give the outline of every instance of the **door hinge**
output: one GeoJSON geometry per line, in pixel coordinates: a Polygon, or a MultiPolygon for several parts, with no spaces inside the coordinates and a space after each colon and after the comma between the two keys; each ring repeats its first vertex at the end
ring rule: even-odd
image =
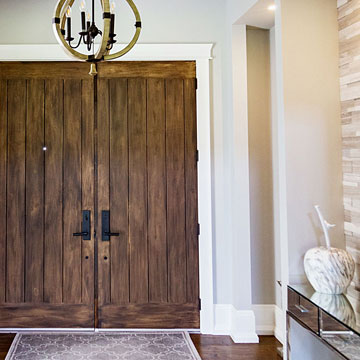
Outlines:
{"type": "Polygon", "coordinates": [[[202,308],[201,300],[199,297],[199,304],[198,302],[199,308],[199,312],[202,308]]]}
{"type": "Polygon", "coordinates": [[[199,79],[195,78],[195,88],[197,91],[198,87],[198,80],[199,79]]]}
{"type": "Polygon", "coordinates": [[[200,234],[200,224],[198,224],[197,229],[198,237],[200,234]]]}
{"type": "Polygon", "coordinates": [[[196,150],[196,162],[199,162],[199,150],[196,150]]]}

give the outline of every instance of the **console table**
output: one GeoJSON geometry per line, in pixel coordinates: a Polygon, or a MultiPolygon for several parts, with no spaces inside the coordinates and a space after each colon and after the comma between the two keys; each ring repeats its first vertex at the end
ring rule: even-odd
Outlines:
{"type": "Polygon", "coordinates": [[[318,293],[309,285],[288,285],[287,337],[287,344],[289,360],[308,360],[317,359],[336,360],[341,359],[360,360],[360,314],[355,311],[360,309],[360,300],[357,301],[346,295],[328,295],[318,293]]]}

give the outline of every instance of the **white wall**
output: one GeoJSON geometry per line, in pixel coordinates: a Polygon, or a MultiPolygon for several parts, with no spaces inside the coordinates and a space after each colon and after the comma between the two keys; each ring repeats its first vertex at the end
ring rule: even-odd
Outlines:
{"type": "Polygon", "coordinates": [[[251,249],[252,299],[252,304],[275,304],[275,277],[274,254],[273,179],[271,118],[271,88],[270,53],[270,37],[269,30],[247,27],[247,67],[248,101],[249,152],[250,198],[251,249]],[[257,274],[262,274],[261,278],[257,274]]]}
{"type": "Polygon", "coordinates": [[[281,279],[281,247],[280,224],[280,212],[279,189],[279,158],[278,153],[279,149],[278,140],[278,112],[277,105],[278,99],[276,79],[276,72],[277,60],[276,51],[275,30],[275,26],[270,29],[270,62],[271,70],[270,68],[271,76],[271,118],[272,150],[272,162],[273,172],[272,176],[273,190],[273,219],[274,241],[274,251],[275,283],[275,302],[277,306],[281,307],[281,288],[278,283],[281,279]]]}
{"type": "MultiPolygon", "coordinates": [[[[237,310],[247,310],[251,309],[252,300],[251,267],[250,220],[249,190],[248,123],[243,119],[247,119],[247,88],[246,81],[247,75],[246,52],[246,30],[244,26],[235,24],[256,2],[256,0],[226,0],[226,12],[225,31],[223,79],[224,116],[227,120],[223,127],[224,141],[227,145],[224,149],[224,162],[226,171],[224,197],[228,216],[226,237],[231,240],[228,256],[222,260],[232,262],[232,270],[230,274],[232,281],[232,303],[237,310]]],[[[252,275],[261,277],[262,273],[252,275]]]]}
{"type": "Polygon", "coordinates": [[[338,54],[337,0],[304,0],[300,1],[290,0],[281,0],[282,57],[284,82],[284,117],[286,148],[287,204],[290,281],[299,281],[303,273],[303,256],[308,249],[324,243],[319,223],[313,208],[314,204],[320,204],[325,216],[330,222],[338,224],[331,234],[334,246],[344,247],[343,223],[344,219],[342,201],[341,133],[338,54]]]}
{"type": "Polygon", "coordinates": [[[246,40],[246,26],[242,25],[236,25],[232,27],[232,45],[231,49],[232,55],[232,64],[230,64],[231,73],[230,84],[232,84],[232,91],[227,93],[232,97],[227,98],[228,107],[230,115],[224,131],[231,143],[228,149],[227,160],[229,164],[230,173],[228,176],[227,191],[224,193],[227,199],[229,219],[229,238],[231,238],[232,280],[233,284],[232,303],[237,310],[250,310],[252,302],[251,275],[251,253],[250,230],[250,199],[249,168],[248,125],[247,116],[248,108],[246,40]]]}
{"type": "Polygon", "coordinates": [[[234,25],[251,7],[259,0],[227,0],[226,3],[227,25],[234,25]]]}
{"type": "MultiPolygon", "coordinates": [[[[155,0],[151,1],[137,0],[135,2],[140,12],[143,23],[143,29],[140,42],[145,43],[156,42],[160,43],[181,42],[209,42],[213,41],[217,43],[223,38],[224,8],[222,2],[215,0],[193,2],[188,0],[181,1],[171,0],[155,0]]],[[[56,42],[52,31],[51,22],[55,6],[58,1],[38,0],[27,1],[19,0],[0,0],[1,31],[0,40],[1,44],[17,43],[21,44],[42,43],[52,43],[56,42]]],[[[128,40],[134,28],[133,16],[124,0],[116,0],[117,8],[122,15],[117,22],[117,39],[128,40]]],[[[80,1],[76,0],[73,9],[73,21],[76,21],[77,5],[80,1]]],[[[100,2],[98,0],[94,3],[99,6],[100,2]]],[[[87,4],[91,5],[91,0],[87,0],[87,4]]],[[[99,15],[99,25],[101,23],[99,15]]]]}

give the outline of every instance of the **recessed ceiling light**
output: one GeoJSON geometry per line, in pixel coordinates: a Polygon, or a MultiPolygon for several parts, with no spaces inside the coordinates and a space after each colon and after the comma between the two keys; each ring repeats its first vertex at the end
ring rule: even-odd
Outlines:
{"type": "Polygon", "coordinates": [[[269,6],[268,9],[270,11],[275,11],[276,10],[276,6],[277,5],[273,4],[269,6]]]}

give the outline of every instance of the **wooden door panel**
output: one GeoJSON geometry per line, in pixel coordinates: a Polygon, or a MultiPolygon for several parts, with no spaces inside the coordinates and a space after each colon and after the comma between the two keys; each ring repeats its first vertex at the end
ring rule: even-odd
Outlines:
{"type": "MultiPolygon", "coordinates": [[[[94,239],[86,242],[80,237],[74,237],[72,233],[81,231],[82,210],[94,210],[94,125],[94,96],[93,79],[21,78],[21,71],[17,79],[2,79],[6,74],[0,73],[0,222],[1,229],[0,246],[0,327],[94,327],[94,239]]],[[[14,63],[14,67],[22,66],[14,63]]]]}
{"type": "Polygon", "coordinates": [[[185,123],[185,192],[186,205],[185,207],[186,213],[186,225],[185,229],[186,233],[187,265],[187,302],[194,303],[198,301],[199,295],[199,276],[194,270],[199,268],[198,228],[198,192],[197,169],[197,132],[196,109],[196,83],[194,86],[194,79],[184,79],[184,101],[185,123]]]}
{"type": "Polygon", "coordinates": [[[165,98],[165,80],[161,79],[148,79],[147,92],[147,144],[148,188],[148,230],[149,258],[153,260],[149,262],[149,302],[160,303],[167,302],[168,298],[167,247],[167,225],[164,221],[166,217],[167,194],[166,167],[166,120],[165,113],[166,109],[165,98]]]}
{"type": "Polygon", "coordinates": [[[8,82],[8,112],[7,116],[8,122],[8,132],[7,136],[8,140],[7,177],[7,248],[7,258],[12,260],[7,262],[6,273],[7,278],[6,289],[6,301],[15,303],[24,302],[24,274],[25,244],[25,133],[26,111],[26,81],[22,80],[12,80],[8,82]]]}
{"type": "Polygon", "coordinates": [[[82,238],[73,236],[72,234],[81,231],[81,213],[82,209],[81,202],[81,105],[81,97],[77,94],[81,94],[81,80],[65,80],[64,83],[64,177],[63,190],[63,205],[64,209],[63,218],[63,249],[64,253],[63,258],[63,302],[67,304],[77,304],[81,303],[81,268],[82,257],[81,254],[81,248],[82,238]]]}
{"type": "Polygon", "coordinates": [[[119,232],[120,237],[111,237],[110,241],[102,241],[98,236],[99,256],[99,295],[98,326],[105,328],[199,328],[199,311],[197,209],[196,104],[194,79],[134,78],[123,79],[112,75],[111,79],[100,78],[98,84],[98,187],[99,218],[101,210],[110,210],[111,232],[119,232]]]}
{"type": "Polygon", "coordinates": [[[132,303],[125,305],[108,305],[102,306],[99,310],[100,323],[102,328],[121,328],[156,329],[166,329],[181,328],[194,329],[199,328],[199,317],[195,314],[199,313],[198,304],[187,304],[152,303],[140,304],[132,303]]]}
{"type": "MultiPolygon", "coordinates": [[[[81,156],[82,154],[81,162],[82,174],[81,178],[82,186],[81,200],[82,204],[82,209],[91,211],[92,216],[91,221],[91,234],[94,234],[95,229],[94,218],[95,212],[94,195],[95,195],[94,166],[94,83],[93,79],[89,78],[82,81],[82,94],[81,115],[82,119],[81,128],[81,156]]],[[[82,258],[81,262],[82,286],[82,304],[94,304],[94,288],[95,286],[94,271],[95,251],[94,240],[87,241],[81,241],[81,252],[82,258]]]]}
{"type": "Polygon", "coordinates": [[[7,204],[6,200],[7,196],[7,80],[0,80],[0,230],[1,228],[0,235],[0,303],[5,302],[6,284],[6,224],[7,220],[6,213],[7,204]]]}
{"type": "Polygon", "coordinates": [[[128,118],[127,105],[128,99],[127,95],[128,83],[126,79],[109,79],[109,86],[110,108],[110,163],[115,165],[110,167],[110,214],[114,214],[117,216],[111,216],[111,225],[112,231],[121,233],[119,237],[114,237],[111,243],[111,274],[117,275],[111,277],[111,303],[116,304],[125,304],[129,302],[129,253],[130,249],[128,240],[129,192],[129,165],[128,118]]]}
{"type": "Polygon", "coordinates": [[[167,174],[167,230],[168,252],[168,269],[169,285],[168,294],[169,302],[176,303],[186,303],[186,249],[185,226],[185,144],[184,121],[184,95],[183,80],[179,79],[166,80],[166,152],[167,174]]]}
{"type": "Polygon", "coordinates": [[[45,222],[44,237],[46,240],[44,244],[44,297],[43,301],[46,303],[62,303],[62,287],[63,275],[62,271],[63,251],[63,221],[62,217],[63,209],[63,134],[64,130],[63,117],[63,80],[47,80],[45,84],[45,143],[47,150],[45,153],[45,197],[44,202],[45,222]]]}
{"type": "Polygon", "coordinates": [[[92,328],[94,325],[94,307],[91,305],[56,304],[34,303],[22,303],[17,304],[5,304],[0,306],[0,324],[1,328],[77,328],[92,328]]]}
{"type": "MultiPolygon", "coordinates": [[[[129,150],[129,232],[130,254],[130,303],[148,303],[148,255],[147,230],[147,174],[146,151],[146,79],[128,79],[128,86],[129,150]]],[[[117,165],[110,163],[111,167],[117,165]]]]}
{"type": "Polygon", "coordinates": [[[101,214],[102,210],[109,210],[110,202],[110,189],[109,185],[110,177],[110,150],[109,145],[110,133],[109,84],[107,79],[99,79],[97,86],[97,127],[98,137],[97,154],[98,160],[97,179],[98,199],[97,203],[98,207],[97,222],[96,226],[98,234],[97,238],[98,250],[98,301],[99,305],[105,304],[111,302],[111,292],[110,253],[110,242],[101,241],[101,214]]]}
{"type": "Polygon", "coordinates": [[[44,80],[30,80],[27,84],[27,105],[26,128],[26,180],[26,234],[25,251],[26,257],[25,262],[26,266],[25,277],[25,302],[29,302],[38,303],[43,301],[43,262],[44,236],[43,232],[44,228],[44,209],[43,205],[44,199],[44,152],[41,146],[44,140],[44,80]]]}

